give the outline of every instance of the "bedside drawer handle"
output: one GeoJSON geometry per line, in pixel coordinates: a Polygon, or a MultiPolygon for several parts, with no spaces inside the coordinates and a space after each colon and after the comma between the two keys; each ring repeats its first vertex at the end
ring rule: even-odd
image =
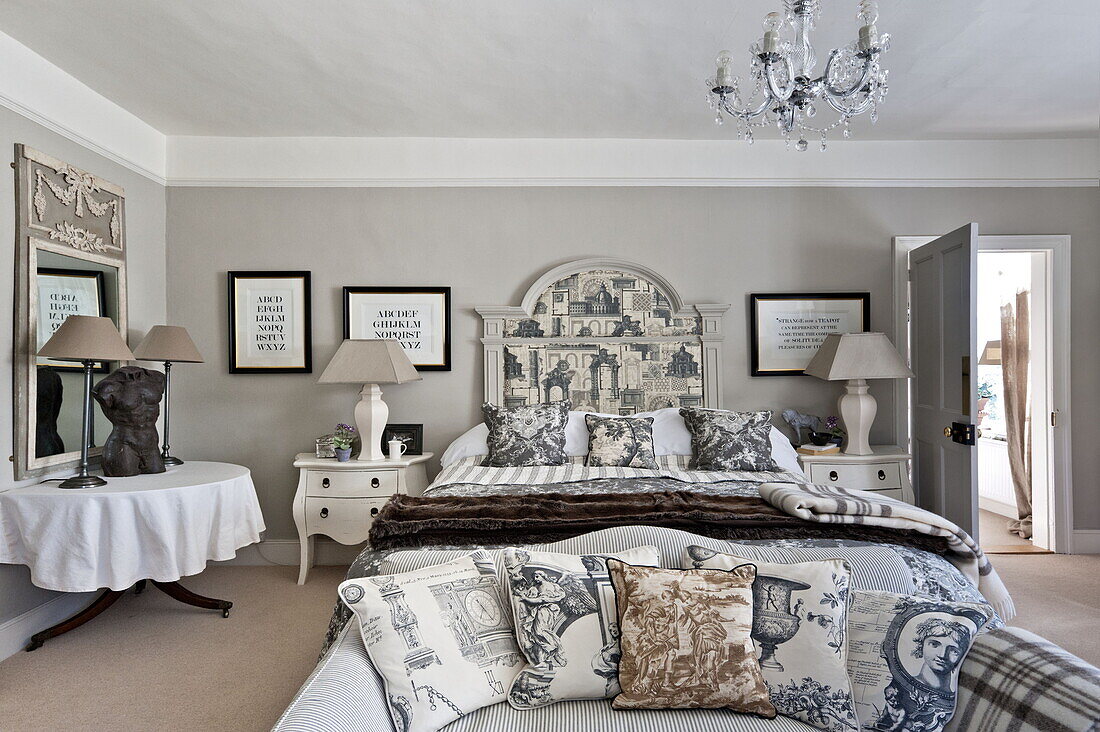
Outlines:
{"type": "Polygon", "coordinates": [[[880,469],[877,473],[878,478],[881,482],[886,480],[886,475],[885,471],[880,469]]]}
{"type": "Polygon", "coordinates": [[[375,507],[371,509],[370,513],[372,517],[377,515],[379,511],[380,510],[376,507],[375,507]]]}
{"type": "Polygon", "coordinates": [[[321,518],[326,518],[329,514],[329,510],[327,507],[323,507],[320,512],[319,514],[321,518]]]}
{"type": "Polygon", "coordinates": [[[371,479],[371,485],[374,489],[375,488],[379,487],[380,483],[380,480],[376,477],[375,477],[371,479]]]}
{"type": "Polygon", "coordinates": [[[829,480],[833,481],[837,481],[839,478],[838,472],[834,471],[830,471],[829,476],[829,480]]]}
{"type": "Polygon", "coordinates": [[[323,478],[322,482],[322,487],[325,488],[329,488],[331,483],[330,479],[326,477],[327,478],[323,478]]]}

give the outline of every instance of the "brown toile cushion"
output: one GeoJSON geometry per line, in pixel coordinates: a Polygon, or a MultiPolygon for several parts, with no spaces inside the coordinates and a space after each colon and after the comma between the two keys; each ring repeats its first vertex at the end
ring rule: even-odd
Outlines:
{"type": "Polygon", "coordinates": [[[617,602],[621,649],[619,680],[622,692],[612,700],[614,709],[661,708],[723,708],[773,718],[777,714],[769,698],[750,635],[753,618],[752,587],[757,569],[750,563],[728,570],[699,569],[681,570],[634,566],[610,558],[607,563],[617,602]]]}

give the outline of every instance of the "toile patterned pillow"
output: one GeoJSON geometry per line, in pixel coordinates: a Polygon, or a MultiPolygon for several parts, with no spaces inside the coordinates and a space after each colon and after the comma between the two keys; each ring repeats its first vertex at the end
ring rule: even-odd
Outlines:
{"type": "Polygon", "coordinates": [[[750,633],[753,622],[752,586],[757,570],[749,563],[730,570],[703,569],[683,570],[634,566],[611,558],[607,563],[618,606],[621,650],[618,677],[621,693],[611,702],[614,709],[724,708],[774,719],[776,714],[763,679],[750,633]]]}
{"type": "Polygon", "coordinates": [[[728,570],[750,563],[756,566],[756,578],[753,584],[752,639],[756,642],[761,671],[773,704],[779,714],[793,718],[828,732],[848,732],[857,728],[855,706],[847,668],[848,645],[847,641],[850,570],[842,558],[793,563],[771,563],[732,554],[721,553],[699,546],[688,546],[682,551],[681,566],[685,568],[710,568],[728,570]]]}
{"type": "Polygon", "coordinates": [[[507,409],[486,403],[482,406],[484,421],[489,430],[487,441],[489,453],[485,465],[493,467],[523,467],[563,465],[566,461],[566,427],[571,404],[568,400],[543,404],[525,405],[507,409]]]}
{"type": "Polygon", "coordinates": [[[360,631],[368,654],[384,683],[390,714],[397,732],[433,732],[477,709],[504,701],[506,691],[523,664],[515,639],[512,618],[507,611],[493,558],[486,552],[478,551],[452,561],[406,573],[345,580],[339,587],[339,597],[358,618],[360,631]]]}
{"type": "Polygon", "coordinates": [[[512,548],[505,549],[503,563],[506,573],[518,644],[528,662],[517,674],[508,692],[509,704],[518,709],[530,709],[566,700],[608,698],[618,693],[619,632],[615,597],[606,565],[610,558],[619,558],[638,565],[657,565],[661,556],[655,546],[641,546],[614,554],[577,555],[512,548]]]}
{"type": "Polygon", "coordinates": [[[852,680],[857,715],[863,730],[919,730],[923,732],[941,732],[950,720],[956,708],[958,672],[976,636],[994,615],[989,605],[945,602],[889,593],[853,591],[850,618],[848,670],[852,680]]]}
{"type": "Polygon", "coordinates": [[[742,412],[686,407],[679,410],[691,435],[693,454],[689,470],[775,471],[779,468],[771,456],[770,432],[772,411],[742,412]]]}
{"type": "Polygon", "coordinates": [[[658,466],[654,452],[653,433],[653,417],[606,417],[593,414],[586,414],[585,421],[589,434],[587,465],[593,467],[627,467],[657,470],[658,466]]]}

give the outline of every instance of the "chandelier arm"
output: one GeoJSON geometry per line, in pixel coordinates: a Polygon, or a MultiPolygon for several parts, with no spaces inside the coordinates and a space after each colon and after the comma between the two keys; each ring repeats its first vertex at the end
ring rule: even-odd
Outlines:
{"type": "Polygon", "coordinates": [[[835,59],[840,55],[840,49],[834,49],[830,54],[823,74],[819,80],[823,83],[828,96],[843,98],[851,95],[864,87],[870,78],[874,57],[874,52],[869,52],[865,59],[860,78],[847,89],[838,89],[831,81],[831,73],[835,59]]]}
{"type": "Polygon", "coordinates": [[[869,95],[859,104],[854,107],[845,107],[836,99],[830,95],[825,95],[824,97],[829,106],[839,113],[851,117],[857,116],[865,112],[872,105],[873,98],[869,95]]]}
{"type": "Polygon", "coordinates": [[[772,99],[765,97],[756,109],[738,109],[734,107],[724,98],[720,101],[721,108],[732,116],[740,117],[746,121],[757,116],[764,112],[772,101],[772,99]]]}
{"type": "Polygon", "coordinates": [[[764,61],[765,66],[764,74],[768,89],[771,95],[776,101],[785,102],[790,99],[796,87],[794,76],[793,66],[789,57],[783,56],[782,61],[787,68],[788,76],[788,86],[785,90],[779,88],[774,76],[774,65],[772,61],[764,61]]]}

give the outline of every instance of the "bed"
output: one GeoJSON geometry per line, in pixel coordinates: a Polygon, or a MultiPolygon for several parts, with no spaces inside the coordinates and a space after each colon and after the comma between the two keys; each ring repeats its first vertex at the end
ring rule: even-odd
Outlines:
{"type": "MultiPolygon", "coordinates": [[[[774,469],[762,471],[691,471],[691,439],[679,415],[679,407],[721,408],[722,317],[728,305],[685,306],[668,282],[641,266],[602,259],[570,263],[547,273],[532,286],[519,307],[479,308],[484,324],[486,402],[507,406],[570,399],[576,407],[566,426],[566,464],[549,467],[508,468],[484,466],[487,429],[478,425],[454,441],[442,458],[443,469],[421,497],[394,497],[372,526],[372,545],[348,568],[348,579],[413,570],[446,562],[479,547],[496,553],[507,544],[576,554],[617,552],[648,543],[660,548],[662,566],[676,567],[683,548],[695,545],[781,563],[839,556],[852,567],[852,587],[950,601],[985,602],[977,571],[968,574],[958,560],[959,541],[948,534],[900,529],[885,522],[833,523],[802,520],[764,500],[775,486],[805,483],[789,441],[773,427],[769,440],[774,469]],[[586,466],[585,413],[651,416],[657,469],[586,466]]],[[[955,729],[1026,729],[1087,730],[1100,720],[1100,672],[1040,638],[1009,626],[996,615],[961,667],[955,729]]],[[[385,692],[346,607],[337,601],[317,666],[275,726],[276,730],[390,730],[385,692]]],[[[606,700],[561,703],[527,712],[500,703],[465,716],[446,729],[468,731],[587,729],[614,730],[812,730],[787,716],[769,720],[717,710],[614,712],[606,700]]]]}

